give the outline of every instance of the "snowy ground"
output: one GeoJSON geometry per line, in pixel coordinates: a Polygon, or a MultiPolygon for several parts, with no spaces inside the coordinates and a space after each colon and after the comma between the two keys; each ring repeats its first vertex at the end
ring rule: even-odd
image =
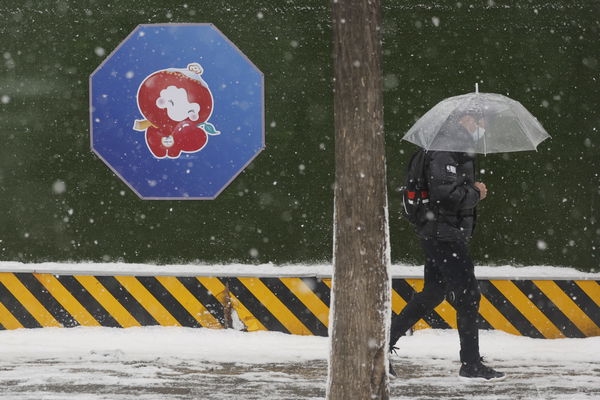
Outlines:
{"type": "MultiPolygon", "coordinates": [[[[121,399],[152,400],[195,399],[324,399],[327,368],[328,338],[296,336],[273,332],[246,333],[230,330],[151,327],[122,329],[77,327],[68,329],[54,328],[6,331],[0,333],[0,398],[25,400],[76,399],[80,400],[121,399]]],[[[600,399],[600,338],[543,340],[515,336],[495,331],[481,331],[482,352],[493,366],[510,375],[506,381],[495,384],[466,384],[458,380],[458,340],[456,331],[425,330],[400,340],[401,349],[398,356],[393,356],[393,362],[401,377],[391,382],[392,399],[600,399]]]]}
{"type": "MultiPolygon", "coordinates": [[[[43,273],[79,275],[122,275],[145,276],[222,276],[251,277],[305,277],[310,276],[322,278],[328,278],[332,276],[332,264],[316,264],[306,265],[298,264],[286,265],[264,264],[259,265],[247,264],[210,264],[160,265],[117,263],[42,263],[34,264],[0,261],[0,272],[43,273]]],[[[583,272],[572,268],[548,266],[475,266],[476,276],[481,279],[558,279],[581,280],[600,280],[600,272],[583,272]]],[[[423,265],[417,265],[393,264],[390,268],[390,275],[395,278],[408,278],[423,279],[423,265]]]]}

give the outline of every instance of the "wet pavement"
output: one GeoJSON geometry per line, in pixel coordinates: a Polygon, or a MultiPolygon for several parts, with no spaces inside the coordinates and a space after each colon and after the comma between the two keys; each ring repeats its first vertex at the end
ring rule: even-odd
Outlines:
{"type": "MultiPolygon", "coordinates": [[[[113,353],[68,359],[27,359],[22,361],[0,362],[0,398],[4,400],[89,400],[110,400],[233,399],[324,399],[327,365],[323,360],[313,362],[253,364],[219,363],[157,358],[151,361],[124,361],[122,355],[113,353]]],[[[527,364],[491,359],[489,364],[509,375],[505,381],[493,384],[461,382],[457,376],[458,366],[455,361],[444,359],[411,360],[395,356],[392,363],[400,376],[391,382],[391,399],[552,399],[600,399],[600,364],[587,363],[562,365],[556,362],[533,361],[527,364]]]]}

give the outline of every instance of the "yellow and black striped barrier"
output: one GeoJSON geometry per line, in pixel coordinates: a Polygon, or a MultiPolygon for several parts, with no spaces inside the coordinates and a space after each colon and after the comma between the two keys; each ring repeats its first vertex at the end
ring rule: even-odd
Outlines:
{"type": "MultiPolygon", "coordinates": [[[[326,277],[217,277],[173,276],[102,276],[20,272],[0,272],[0,329],[88,326],[125,327],[156,325],[216,328],[235,328],[249,331],[268,330],[304,335],[327,335],[331,279],[326,277]]],[[[541,338],[548,338],[600,336],[600,283],[594,280],[525,280],[479,280],[482,294],[479,323],[480,329],[499,329],[513,334],[541,338]]],[[[393,278],[392,309],[397,314],[423,285],[423,279],[393,278]]],[[[446,302],[444,302],[417,324],[415,329],[432,328],[456,328],[456,311],[446,302]]]]}

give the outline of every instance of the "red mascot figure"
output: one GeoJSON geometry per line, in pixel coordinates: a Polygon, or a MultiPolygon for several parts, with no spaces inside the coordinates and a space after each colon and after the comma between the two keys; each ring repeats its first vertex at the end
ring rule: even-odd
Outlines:
{"type": "Polygon", "coordinates": [[[199,63],[192,63],[185,69],[176,69],[172,68],[155,72],[146,77],[138,89],[137,98],[138,107],[145,120],[135,120],[134,129],[138,131],[144,131],[147,145],[151,153],[157,158],[178,158],[182,152],[191,153],[199,151],[206,145],[208,136],[220,134],[211,123],[207,122],[213,110],[213,98],[208,86],[201,77],[203,70],[199,63]]]}

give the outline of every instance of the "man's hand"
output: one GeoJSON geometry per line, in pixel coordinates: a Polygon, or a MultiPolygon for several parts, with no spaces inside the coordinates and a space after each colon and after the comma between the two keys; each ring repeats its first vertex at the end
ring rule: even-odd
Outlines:
{"type": "Polygon", "coordinates": [[[482,200],[486,198],[487,194],[487,188],[485,184],[481,182],[475,182],[474,185],[479,191],[480,193],[480,200],[482,200]]]}

